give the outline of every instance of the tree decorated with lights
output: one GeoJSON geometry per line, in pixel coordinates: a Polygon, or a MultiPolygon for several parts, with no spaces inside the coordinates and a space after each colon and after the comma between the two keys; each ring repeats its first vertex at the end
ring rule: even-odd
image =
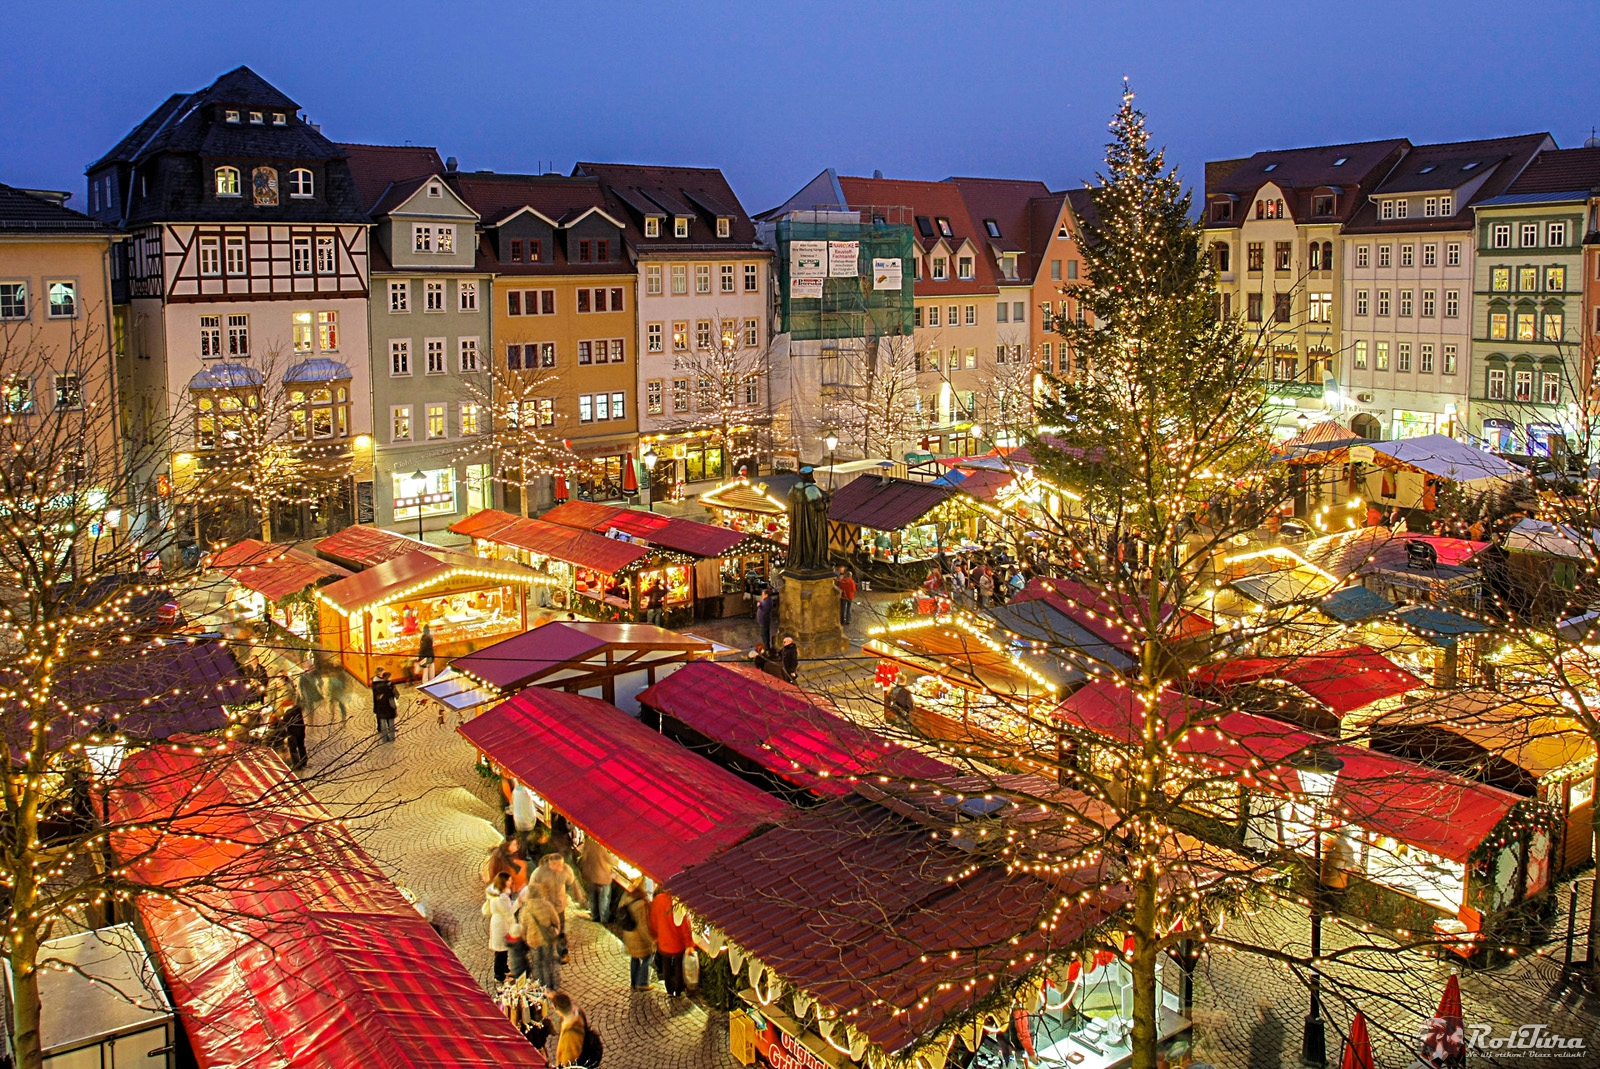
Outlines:
{"type": "Polygon", "coordinates": [[[922,421],[918,382],[918,371],[913,339],[900,334],[864,339],[858,347],[851,347],[840,352],[839,360],[845,363],[844,383],[823,389],[834,394],[825,398],[825,408],[831,412],[837,425],[827,428],[838,436],[846,449],[859,452],[861,458],[894,457],[917,437],[917,428],[922,421]]]}
{"type": "Polygon", "coordinates": [[[658,410],[641,412],[661,436],[696,436],[720,447],[726,465],[736,458],[770,452],[772,445],[771,349],[744,336],[737,320],[719,318],[710,323],[718,332],[708,336],[673,336],[673,372],[666,396],[646,399],[647,405],[659,405],[658,410]]]}
{"type": "MultiPolygon", "coordinates": [[[[526,515],[530,507],[529,488],[536,478],[584,471],[589,465],[575,454],[564,434],[569,416],[558,408],[557,399],[566,393],[555,371],[541,368],[508,368],[495,364],[488,371],[461,375],[459,388],[463,418],[475,422],[475,430],[463,430],[461,444],[452,457],[452,463],[487,464],[491,481],[517,489],[522,513],[526,515]]],[[[530,361],[534,347],[529,345],[530,361]]]]}

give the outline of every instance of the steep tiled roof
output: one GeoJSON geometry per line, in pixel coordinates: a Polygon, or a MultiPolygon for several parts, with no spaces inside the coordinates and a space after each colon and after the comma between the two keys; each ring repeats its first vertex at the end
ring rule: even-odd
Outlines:
{"type": "Polygon", "coordinates": [[[67,234],[78,233],[110,236],[116,233],[112,228],[71,209],[56,201],[18,188],[0,184],[0,231],[45,234],[67,234]]]}
{"type": "Polygon", "coordinates": [[[1600,148],[1576,148],[1544,152],[1524,170],[1516,182],[1506,191],[1506,195],[1533,194],[1593,190],[1600,186],[1600,148]]]}
{"type": "Polygon", "coordinates": [[[402,146],[341,143],[338,147],[347,153],[358,196],[363,207],[371,212],[391,184],[443,173],[445,168],[436,148],[429,146],[402,146]]]}
{"type": "Polygon", "coordinates": [[[925,251],[943,239],[954,251],[965,239],[971,241],[980,254],[975,257],[975,278],[970,280],[952,279],[936,283],[926,276],[914,284],[916,294],[998,293],[993,257],[986,254],[989,240],[980,224],[974,221],[957,185],[946,182],[850,177],[840,176],[839,183],[850,205],[855,208],[874,206],[907,206],[915,217],[944,218],[949,221],[953,237],[941,238],[936,228],[933,237],[926,237],[914,223],[913,237],[925,251]]]}
{"type": "Polygon", "coordinates": [[[1345,232],[1420,231],[1471,229],[1472,221],[1471,207],[1499,194],[1513,182],[1544,145],[1554,145],[1548,134],[1541,133],[1502,138],[1414,146],[1372,191],[1373,197],[1457,188],[1477,177],[1489,176],[1462,203],[1458,203],[1454,214],[1443,218],[1411,217],[1404,221],[1379,221],[1378,206],[1370,200],[1360,205],[1345,227],[1345,232]]]}
{"type": "MultiPolygon", "coordinates": [[[[1042,266],[1045,254],[1050,242],[1054,238],[1067,194],[1062,192],[1054,192],[1043,196],[1031,198],[1028,207],[1028,242],[1030,249],[1030,269],[1035,275],[1042,266]]],[[[1019,263],[1019,275],[1022,270],[1019,263]]]]}
{"type": "Polygon", "coordinates": [[[1308,218],[1313,190],[1322,187],[1336,187],[1343,191],[1337,202],[1336,220],[1347,220],[1364,201],[1363,192],[1384,178],[1411,144],[1403,138],[1349,144],[1263,151],[1241,161],[1229,161],[1214,168],[1208,163],[1206,195],[1231,194],[1248,201],[1269,181],[1284,190],[1290,202],[1290,215],[1296,219],[1308,218]]]}
{"type": "Polygon", "coordinates": [[[829,521],[865,527],[875,530],[894,531],[918,520],[958,492],[955,487],[933,483],[923,483],[897,478],[884,479],[874,473],[865,473],[836,491],[832,497],[829,510],[829,521]]]}
{"type": "Polygon", "coordinates": [[[639,254],[691,247],[709,249],[722,248],[748,250],[756,246],[755,226],[720,169],[707,168],[579,162],[572,173],[597,178],[604,188],[608,213],[631,224],[626,238],[639,254]],[[685,239],[674,238],[671,223],[662,226],[659,239],[644,237],[643,218],[647,215],[685,214],[690,217],[689,236],[685,239]],[[716,238],[715,221],[719,213],[730,218],[730,237],[716,238]]]}
{"type": "Polygon", "coordinates": [[[1034,243],[1033,206],[1036,201],[1053,204],[1059,212],[1060,195],[1051,193],[1044,183],[1031,180],[954,177],[946,180],[958,186],[971,217],[979,225],[981,237],[1000,252],[1017,252],[1017,282],[1031,285],[1045,246],[1034,243]],[[1000,233],[999,239],[989,236],[985,220],[994,220],[1000,233]]]}

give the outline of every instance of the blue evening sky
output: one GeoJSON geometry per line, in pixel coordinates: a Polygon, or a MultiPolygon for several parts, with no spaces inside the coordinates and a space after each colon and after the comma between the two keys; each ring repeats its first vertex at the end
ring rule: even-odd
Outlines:
{"type": "Polygon", "coordinates": [[[1417,143],[1548,130],[1564,148],[1580,145],[1600,119],[1600,64],[1593,59],[1600,5],[1590,0],[1545,0],[1520,14],[1502,1],[1348,0],[1344,3],[1135,0],[1048,3],[858,2],[768,3],[757,0],[442,2],[402,0],[280,0],[274,3],[62,3],[10,5],[0,79],[0,182],[72,190],[83,205],[83,169],[171,92],[199,89],[235,65],[248,64],[291,96],[334,140],[435,145],[469,169],[569,171],[576,159],[721,166],[751,212],[774,206],[826,165],[845,173],[935,179],[954,174],[1039,178],[1058,189],[1093,177],[1123,75],[1130,77],[1157,139],[1192,182],[1205,161],[1273,147],[1407,136],[1417,143]]]}

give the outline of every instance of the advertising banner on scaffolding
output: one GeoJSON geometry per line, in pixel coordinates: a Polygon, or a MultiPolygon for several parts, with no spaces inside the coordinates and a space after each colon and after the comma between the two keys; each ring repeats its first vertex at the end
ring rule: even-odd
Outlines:
{"type": "Polygon", "coordinates": [[[790,243],[790,279],[822,279],[828,277],[828,242],[815,240],[797,240],[790,243]]]}
{"type": "Polygon", "coordinates": [[[903,261],[898,258],[873,258],[873,289],[879,291],[899,291],[903,284],[903,261]]]}
{"type": "Polygon", "coordinates": [[[811,299],[818,299],[822,298],[825,279],[818,277],[796,277],[792,276],[790,280],[790,298],[811,299]]]}
{"type": "Polygon", "coordinates": [[[860,247],[860,241],[829,241],[828,246],[828,276],[835,278],[854,278],[859,276],[858,266],[860,247]]]}

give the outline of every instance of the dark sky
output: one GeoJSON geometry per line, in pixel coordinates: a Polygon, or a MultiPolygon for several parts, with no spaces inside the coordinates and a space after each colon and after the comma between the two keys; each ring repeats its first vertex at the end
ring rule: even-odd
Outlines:
{"type": "Polygon", "coordinates": [[[199,89],[233,66],[247,63],[293,98],[334,140],[431,144],[469,169],[569,171],[576,159],[721,165],[750,211],[772,207],[827,165],[846,173],[934,179],[954,174],[1039,178],[1057,189],[1092,177],[1123,76],[1130,77],[1157,140],[1192,181],[1205,161],[1275,147],[1407,136],[1417,143],[1548,130],[1564,148],[1580,145],[1600,119],[1600,65],[1593,59],[1600,8],[1593,0],[1542,0],[1530,18],[1502,0],[1247,3],[1222,0],[1128,0],[1097,2],[768,3],[761,0],[538,0],[499,4],[398,0],[291,0],[249,4],[11,3],[0,77],[0,182],[84,192],[83,169],[171,92],[199,89]]]}

